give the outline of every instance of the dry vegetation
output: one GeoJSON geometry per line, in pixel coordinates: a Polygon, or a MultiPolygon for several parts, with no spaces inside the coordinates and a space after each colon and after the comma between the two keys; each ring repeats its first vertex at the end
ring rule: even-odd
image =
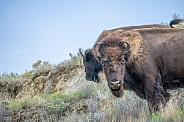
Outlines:
{"type": "Polygon", "coordinates": [[[33,65],[35,66],[33,70],[28,72],[27,70],[23,75],[13,74],[5,74],[1,76],[0,81],[0,92],[1,96],[0,101],[0,122],[42,122],[55,122],[59,121],[70,122],[184,122],[184,89],[178,89],[171,92],[173,96],[165,111],[151,116],[150,115],[148,110],[146,101],[141,99],[136,96],[132,92],[126,91],[124,98],[115,98],[110,92],[108,88],[103,74],[100,74],[102,79],[103,79],[102,83],[95,83],[85,80],[85,76],[84,69],[80,55],[74,56],[71,55],[71,60],[65,61],[62,63],[54,66],[48,63],[39,62],[38,65],[33,65]]]}

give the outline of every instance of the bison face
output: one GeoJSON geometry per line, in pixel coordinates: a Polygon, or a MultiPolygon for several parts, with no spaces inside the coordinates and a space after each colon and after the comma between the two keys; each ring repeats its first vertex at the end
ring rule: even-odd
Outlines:
{"type": "Polygon", "coordinates": [[[124,41],[119,38],[115,37],[107,37],[100,42],[94,45],[94,47],[93,47],[96,54],[99,58],[100,59],[103,66],[103,68],[108,84],[109,87],[113,95],[117,97],[121,97],[123,94],[123,88],[125,69],[125,64],[128,59],[130,55],[130,46],[128,42],[124,41]]]}
{"type": "Polygon", "coordinates": [[[124,81],[125,67],[125,60],[123,57],[121,60],[109,62],[107,61],[103,61],[103,65],[104,73],[105,73],[108,84],[109,87],[113,95],[117,97],[121,97],[123,94],[123,85],[124,81]]]}
{"type": "Polygon", "coordinates": [[[99,76],[98,75],[99,72],[102,71],[102,66],[100,62],[98,61],[97,57],[93,54],[92,49],[87,49],[85,52],[84,56],[83,54],[83,60],[85,67],[86,76],[86,80],[97,82],[101,81],[100,80],[99,76]]]}

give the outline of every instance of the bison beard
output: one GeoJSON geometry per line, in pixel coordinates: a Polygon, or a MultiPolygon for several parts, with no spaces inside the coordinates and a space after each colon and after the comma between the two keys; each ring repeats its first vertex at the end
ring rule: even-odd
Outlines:
{"type": "Polygon", "coordinates": [[[113,95],[119,98],[120,97],[122,97],[124,93],[124,89],[122,85],[121,87],[120,87],[117,89],[113,89],[109,87],[113,95]]]}

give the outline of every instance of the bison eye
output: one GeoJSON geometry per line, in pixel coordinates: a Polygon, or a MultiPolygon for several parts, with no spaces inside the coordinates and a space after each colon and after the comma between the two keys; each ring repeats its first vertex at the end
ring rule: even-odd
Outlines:
{"type": "Polygon", "coordinates": [[[121,64],[125,64],[126,62],[125,58],[123,57],[121,60],[121,64]]]}

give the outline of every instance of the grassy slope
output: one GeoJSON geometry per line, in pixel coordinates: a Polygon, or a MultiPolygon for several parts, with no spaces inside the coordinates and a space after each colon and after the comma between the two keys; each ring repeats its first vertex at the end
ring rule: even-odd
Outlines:
{"type": "Polygon", "coordinates": [[[0,111],[0,121],[12,122],[15,121],[47,121],[52,122],[59,121],[74,122],[78,121],[82,122],[91,121],[110,122],[114,121],[127,122],[145,122],[149,121],[158,122],[172,121],[177,122],[182,122],[184,119],[184,111],[182,107],[184,103],[183,99],[184,95],[184,90],[180,89],[172,91],[173,97],[165,111],[163,113],[150,117],[148,110],[146,101],[139,98],[132,93],[133,92],[126,91],[124,98],[115,98],[110,92],[108,88],[103,74],[101,74],[102,79],[103,79],[102,83],[97,84],[90,81],[86,81],[85,77],[84,68],[81,63],[81,58],[82,57],[78,56],[74,58],[61,64],[55,66],[43,67],[35,70],[32,78],[18,77],[5,77],[1,78],[0,83],[0,92],[1,96],[0,111]]]}

